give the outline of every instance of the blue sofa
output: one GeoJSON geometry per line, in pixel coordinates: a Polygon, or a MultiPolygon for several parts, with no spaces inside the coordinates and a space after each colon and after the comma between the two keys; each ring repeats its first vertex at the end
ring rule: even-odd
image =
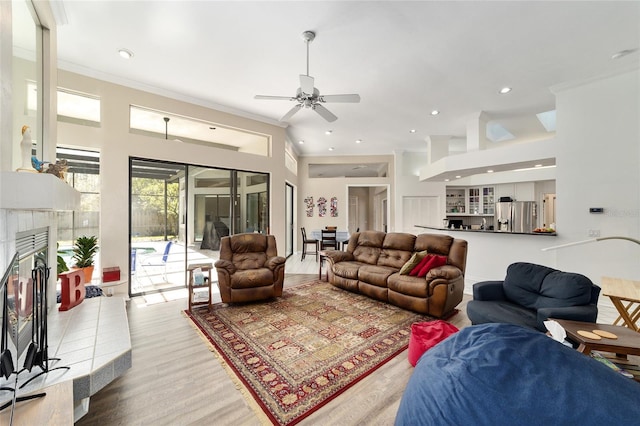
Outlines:
{"type": "Polygon", "coordinates": [[[566,346],[535,330],[509,324],[483,324],[465,328],[427,351],[419,360],[401,399],[395,422],[396,426],[501,425],[537,426],[542,425],[637,425],[640,418],[640,383],[625,377],[601,363],[566,346]]]}
{"type": "Polygon", "coordinates": [[[467,314],[472,324],[495,323],[511,323],[547,332],[544,322],[549,318],[554,318],[596,323],[598,311],[597,304],[600,288],[592,283],[590,279],[580,274],[560,271],[545,266],[522,262],[509,265],[504,281],[489,281],[479,282],[473,285],[473,300],[467,303],[467,314]]]}

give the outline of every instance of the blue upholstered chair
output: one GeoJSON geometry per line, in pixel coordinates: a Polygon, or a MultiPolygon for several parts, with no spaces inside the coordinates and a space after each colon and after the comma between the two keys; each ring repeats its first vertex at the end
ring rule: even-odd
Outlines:
{"type": "Polygon", "coordinates": [[[598,315],[597,303],[601,287],[594,285],[590,279],[580,274],[561,271],[541,265],[519,262],[509,266],[504,280],[479,282],[473,285],[473,300],[467,303],[467,314],[472,324],[495,323],[511,323],[547,332],[544,322],[549,318],[563,319],[595,323],[598,315]]]}

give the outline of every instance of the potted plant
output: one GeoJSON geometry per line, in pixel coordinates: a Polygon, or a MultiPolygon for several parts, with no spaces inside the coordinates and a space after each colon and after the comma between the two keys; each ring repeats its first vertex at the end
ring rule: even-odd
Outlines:
{"type": "Polygon", "coordinates": [[[73,249],[73,258],[76,263],[76,268],[83,269],[86,283],[91,283],[94,266],[94,257],[98,249],[97,240],[97,236],[81,236],[76,239],[73,249]]]}
{"type": "MultiPolygon", "coordinates": [[[[66,263],[64,259],[61,255],[59,251],[57,254],[57,273],[58,277],[61,273],[68,271],[68,268],[66,263]]],[[[57,243],[57,247],[59,250],[59,243],[57,243]]]]}

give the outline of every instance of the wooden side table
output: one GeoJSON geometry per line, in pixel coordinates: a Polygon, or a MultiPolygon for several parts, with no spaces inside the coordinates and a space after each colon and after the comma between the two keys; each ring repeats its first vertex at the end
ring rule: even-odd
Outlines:
{"type": "Polygon", "coordinates": [[[191,311],[193,306],[207,305],[208,308],[211,305],[212,295],[211,287],[212,283],[211,271],[213,268],[213,263],[202,263],[198,264],[190,264],[187,269],[189,271],[188,286],[188,310],[191,311]],[[205,283],[202,285],[194,285],[194,271],[199,267],[205,275],[205,283]],[[206,288],[207,294],[207,300],[197,300],[196,296],[196,292],[199,293],[204,292],[204,290],[196,290],[206,288]]]}
{"type": "Polygon", "coordinates": [[[611,352],[624,357],[627,355],[640,355],[640,336],[635,332],[623,326],[609,325],[550,318],[550,319],[558,322],[565,330],[569,340],[578,344],[578,351],[587,355],[593,350],[611,352]],[[602,338],[598,340],[588,338],[583,336],[578,333],[579,330],[593,332],[593,330],[600,330],[612,333],[616,335],[617,339],[602,338]]]}
{"type": "Polygon", "coordinates": [[[614,325],[621,323],[633,330],[640,333],[640,328],[637,323],[640,318],[640,281],[636,281],[609,277],[603,277],[602,280],[603,295],[608,296],[619,313],[619,317],[615,320],[614,325]]]}

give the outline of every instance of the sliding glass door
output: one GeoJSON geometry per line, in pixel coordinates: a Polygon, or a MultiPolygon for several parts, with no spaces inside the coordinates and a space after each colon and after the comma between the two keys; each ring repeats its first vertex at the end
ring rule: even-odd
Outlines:
{"type": "MultiPolygon", "coordinates": [[[[188,267],[198,264],[214,264],[219,257],[221,238],[237,233],[250,232],[269,233],[269,174],[189,165],[141,159],[131,159],[131,201],[130,224],[131,234],[131,295],[138,295],[186,287],[188,267]]],[[[214,268],[211,280],[217,281],[214,268]]]]}
{"type": "Polygon", "coordinates": [[[183,237],[186,223],[183,213],[183,184],[187,171],[185,166],[179,164],[138,159],[131,159],[130,164],[130,239],[131,265],[130,294],[135,295],[166,290],[184,285],[186,248],[183,237]]]}

